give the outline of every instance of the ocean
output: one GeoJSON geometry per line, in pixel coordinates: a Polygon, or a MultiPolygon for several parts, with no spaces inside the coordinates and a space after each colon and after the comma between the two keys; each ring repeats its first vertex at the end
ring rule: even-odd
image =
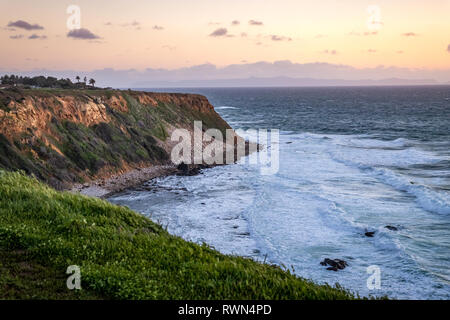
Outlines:
{"type": "Polygon", "coordinates": [[[201,175],[185,177],[173,176],[148,181],[146,190],[140,188],[127,190],[110,198],[110,202],[128,206],[166,227],[170,233],[198,243],[206,243],[223,253],[250,257],[256,260],[277,264],[317,283],[338,284],[363,296],[387,296],[400,299],[450,299],[450,86],[426,86],[420,87],[347,87],[325,88],[208,88],[162,89],[157,91],[201,93],[207,97],[221,116],[235,129],[280,129],[280,149],[279,172],[273,175],[263,175],[257,166],[246,162],[206,169],[201,175]],[[327,270],[319,263],[325,258],[345,259],[350,266],[337,272],[327,270]],[[380,272],[380,288],[367,286],[369,266],[376,266],[380,272]],[[365,236],[366,231],[375,232],[373,237],[365,236]],[[389,230],[385,226],[394,226],[399,230],[389,230]]]}

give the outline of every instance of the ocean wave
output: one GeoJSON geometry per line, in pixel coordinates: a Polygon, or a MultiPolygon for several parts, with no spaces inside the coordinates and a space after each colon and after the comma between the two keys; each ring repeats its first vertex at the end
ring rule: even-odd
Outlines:
{"type": "Polygon", "coordinates": [[[216,110],[220,110],[231,109],[238,109],[240,108],[229,106],[218,106],[220,107],[215,107],[216,110]]]}
{"type": "Polygon", "coordinates": [[[372,171],[376,177],[398,190],[406,192],[416,197],[417,203],[425,210],[441,214],[450,214],[450,193],[445,191],[435,190],[428,186],[420,184],[417,184],[402,177],[388,169],[374,168],[372,171]]]}
{"type": "MultiPolygon", "coordinates": [[[[427,211],[442,214],[450,214],[450,193],[434,189],[432,187],[417,183],[407,178],[396,173],[391,169],[375,167],[373,165],[377,163],[377,161],[369,161],[372,163],[362,163],[357,161],[353,161],[337,156],[331,152],[331,155],[333,159],[346,165],[356,167],[370,174],[382,182],[389,185],[397,190],[405,192],[415,197],[418,205],[427,211]]],[[[399,165],[399,160],[395,162],[399,165]]]]}

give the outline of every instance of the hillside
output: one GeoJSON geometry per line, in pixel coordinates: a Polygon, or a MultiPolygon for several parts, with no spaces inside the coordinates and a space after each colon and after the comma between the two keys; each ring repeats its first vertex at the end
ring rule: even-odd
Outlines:
{"type": "Polygon", "coordinates": [[[95,298],[142,299],[347,299],[353,297],[343,290],[313,283],[295,276],[275,266],[264,264],[245,258],[223,255],[205,245],[201,246],[170,235],[162,228],[143,216],[123,207],[113,205],[105,201],[65,192],[59,192],[25,175],[0,171],[0,298],[77,298],[86,299],[95,298]],[[66,289],[66,270],[69,265],[80,266],[82,291],[74,292],[66,289]]]}
{"type": "Polygon", "coordinates": [[[142,167],[168,163],[170,150],[170,132],[175,128],[183,128],[192,129],[193,120],[202,120],[204,129],[215,128],[223,131],[230,126],[218,115],[205,97],[192,94],[173,94],[112,90],[12,89],[0,90],[0,168],[11,170],[21,169],[47,183],[57,189],[65,189],[76,183],[81,183],[142,167]]]}

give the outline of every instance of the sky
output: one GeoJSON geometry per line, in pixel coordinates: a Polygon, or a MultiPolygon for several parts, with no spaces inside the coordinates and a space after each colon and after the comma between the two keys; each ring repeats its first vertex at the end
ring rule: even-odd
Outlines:
{"type": "MultiPolygon", "coordinates": [[[[320,78],[334,77],[332,69],[342,65],[354,76],[377,79],[382,75],[373,71],[383,69],[382,76],[402,76],[414,78],[430,78],[440,81],[450,81],[450,0],[343,0],[339,1],[263,0],[78,0],[0,0],[0,71],[30,71],[35,70],[87,72],[106,69],[140,71],[164,69],[179,81],[175,71],[198,66],[213,66],[219,70],[237,65],[241,67],[236,77],[257,76],[258,72],[268,76],[307,76],[301,72],[293,74],[279,70],[272,74],[267,69],[255,71],[255,66],[272,69],[275,62],[282,61],[297,65],[331,65],[330,71],[322,68],[311,75],[320,78]]],[[[207,78],[209,69],[205,67],[205,73],[199,75],[207,78]]]]}

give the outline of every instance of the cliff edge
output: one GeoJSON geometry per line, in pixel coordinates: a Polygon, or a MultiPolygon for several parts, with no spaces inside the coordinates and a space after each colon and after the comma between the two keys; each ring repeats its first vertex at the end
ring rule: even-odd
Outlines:
{"type": "Polygon", "coordinates": [[[8,170],[23,170],[57,189],[66,189],[77,183],[85,183],[97,179],[125,173],[137,168],[143,168],[159,165],[170,165],[170,152],[173,144],[170,140],[170,133],[177,128],[193,129],[193,121],[202,121],[203,129],[216,128],[223,132],[230,127],[216,112],[205,96],[191,94],[153,93],[136,91],[102,90],[9,89],[0,91],[0,168],[8,170]]]}

